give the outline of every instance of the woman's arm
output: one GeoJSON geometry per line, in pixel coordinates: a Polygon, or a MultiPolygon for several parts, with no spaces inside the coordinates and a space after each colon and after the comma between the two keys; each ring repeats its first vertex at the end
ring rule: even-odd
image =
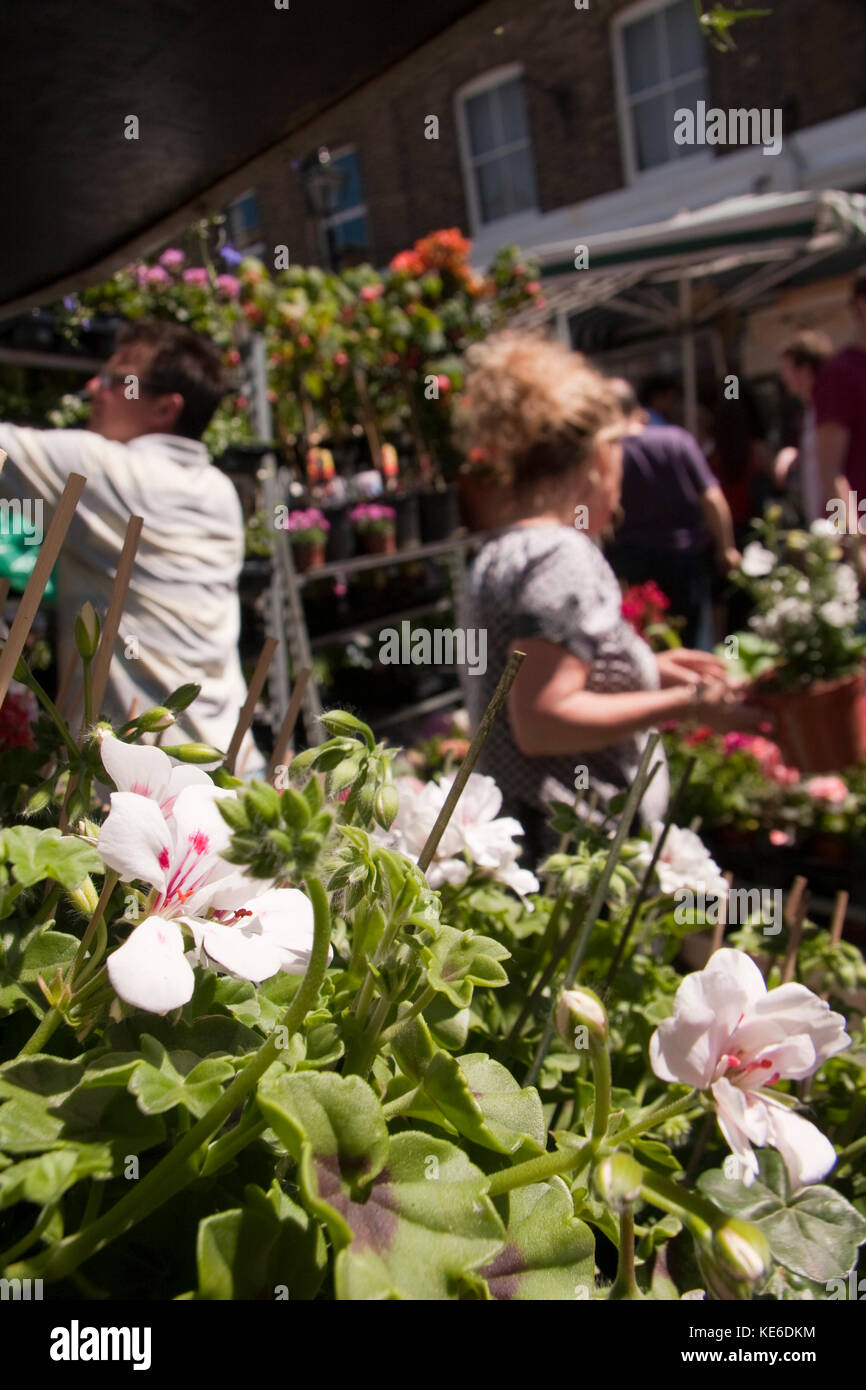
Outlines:
{"type": "Polygon", "coordinates": [[[656,691],[639,691],[611,694],[586,691],[588,669],[586,664],[558,645],[541,638],[528,638],[513,642],[511,648],[526,652],[526,659],[510,692],[508,706],[510,726],[516,745],[525,756],[554,756],[597,751],[614,745],[665,720],[688,717],[721,730],[756,728],[767,713],[753,710],[729,696],[726,687],[717,682],[703,699],[696,698],[694,685],[686,684],[656,691]]]}

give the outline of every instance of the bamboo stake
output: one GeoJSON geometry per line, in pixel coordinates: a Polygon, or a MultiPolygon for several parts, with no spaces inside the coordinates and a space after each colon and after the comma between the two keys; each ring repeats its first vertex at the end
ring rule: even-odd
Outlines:
{"type": "Polygon", "coordinates": [[[92,678],[92,709],[94,718],[98,719],[107,685],[114,646],[119,629],[144,518],[130,515],[122,550],[116,572],[109,605],[93,665],[92,678]]]}
{"type": "Polygon", "coordinates": [[[242,740],[252,720],[256,705],[261,694],[278,643],[275,637],[267,637],[248,688],[247,698],[241,710],[224,762],[229,772],[233,771],[242,740]]]}
{"type": "Polygon", "coordinates": [[[306,666],[299,669],[286,713],[280,727],[273,752],[268,764],[267,773],[268,781],[272,782],[276,768],[284,764],[294,730],[308,684],[312,674],[312,669],[306,666]]]}
{"type": "Polygon", "coordinates": [[[515,649],[511,655],[463,762],[458,770],[451,788],[422,849],[417,861],[418,868],[425,872],[431,863],[438,845],[458,800],[488,737],[495,720],[505,702],[526,654],[515,649]]]}
{"type": "Polygon", "coordinates": [[[725,896],[724,903],[720,910],[718,922],[715,924],[711,943],[710,956],[722,947],[727,922],[729,895],[733,881],[733,873],[729,871],[723,875],[728,887],[728,895],[725,896]]]}
{"type": "Polygon", "coordinates": [[[2,611],[8,597],[10,586],[10,581],[6,578],[0,578],[0,611],[2,611]]]}
{"type": "Polygon", "coordinates": [[[830,927],[830,943],[835,946],[839,944],[842,938],[849,900],[849,893],[845,890],[838,890],[836,897],[830,927]]]}
{"type": "Polygon", "coordinates": [[[83,475],[70,473],[29,579],[0,657],[0,705],[4,701],[46,586],[64,541],[86,481],[83,475]]]}
{"type": "Polygon", "coordinates": [[[789,931],[789,942],[781,979],[782,984],[790,983],[793,979],[796,966],[796,960],[801,940],[806,905],[804,897],[808,879],[800,875],[796,875],[788,901],[786,914],[789,931]]]}

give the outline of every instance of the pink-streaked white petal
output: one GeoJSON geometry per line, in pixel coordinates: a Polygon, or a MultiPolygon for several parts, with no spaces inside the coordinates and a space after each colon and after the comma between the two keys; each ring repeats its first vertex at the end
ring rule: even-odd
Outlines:
{"type": "Polygon", "coordinates": [[[107,971],[111,984],[120,998],[134,1007],[156,1014],[164,1014],[187,1003],[192,996],[195,980],[193,971],[185,956],[183,934],[176,923],[152,915],[141,922],[122,946],[107,958],[107,971]]]}

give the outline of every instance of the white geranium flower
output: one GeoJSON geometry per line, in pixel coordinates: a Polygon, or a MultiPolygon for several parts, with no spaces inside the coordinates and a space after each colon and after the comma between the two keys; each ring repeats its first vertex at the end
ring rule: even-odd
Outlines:
{"type": "Polygon", "coordinates": [[[840,601],[857,606],[859,600],[859,586],[856,572],[848,565],[838,565],[833,572],[835,595],[840,601]]]}
{"type": "MultiPolygon", "coordinates": [[[[501,793],[493,778],[472,772],[425,875],[434,890],[447,882],[458,887],[467,880],[474,864],[521,896],[538,890],[539,884],[534,874],[516,864],[521,848],[513,839],[524,832],[517,819],[497,816],[503,802],[501,793]]],[[[376,838],[416,861],[453,784],[453,778],[423,784],[411,776],[394,779],[400,800],[398,814],[388,832],[376,831],[376,838]]]]}
{"type": "MultiPolygon", "coordinates": [[[[111,795],[111,809],[98,834],[97,849],[105,864],[117,871],[124,881],[143,880],[157,891],[151,912],[107,960],[108,977],[121,1000],[146,1011],[163,1014],[186,1003],[192,995],[195,981],[192,964],[202,963],[257,983],[279,972],[302,973],[308,964],[313,938],[313,906],[299,889],[272,889],[268,883],[250,879],[220,856],[229,844],[231,832],[219,813],[216,802],[235,793],[197,784],[177,789],[154,778],[146,791],[118,791],[111,795]],[[182,926],[190,931],[195,949],[186,951],[182,926]]],[[[123,757],[115,748],[108,756],[115,759],[112,780],[139,780],[145,765],[133,757],[124,768],[115,760],[123,757]]],[[[117,743],[121,749],[134,755],[145,751],[117,743]]]]}
{"type": "Polygon", "coordinates": [[[812,1075],[827,1059],[851,1045],[844,1018],[802,984],[786,984],[768,993],[760,971],[748,955],[738,950],[716,950],[705,969],[685,977],[675,995],[673,1016],[661,1024],[650,1041],[650,1059],[654,1074],[664,1081],[678,1081],[712,1093],[720,1127],[737,1160],[744,1183],[751,1187],[759,1169],[752,1146],[777,1148],[784,1160],[795,1188],[817,1181],[832,1169],[837,1157],[833,1146],[821,1132],[765,1089],[783,1078],[799,1080],[812,1075]]]}
{"type": "Polygon", "coordinates": [[[849,626],[856,620],[857,612],[856,607],[836,599],[831,599],[822,604],[818,610],[819,616],[830,626],[841,628],[849,626]]]}
{"type": "MultiPolygon", "coordinates": [[[[671,825],[660,857],[656,865],[656,872],[662,892],[673,895],[678,889],[687,888],[697,893],[702,892],[707,896],[727,897],[728,887],[719,867],[698,835],[690,830],[671,825]]],[[[653,836],[652,845],[645,844],[635,857],[645,865],[649,863],[653,848],[657,844],[663,829],[663,822],[655,822],[651,827],[653,836]]]]}
{"type": "Polygon", "coordinates": [[[771,573],[777,562],[775,554],[756,541],[746,544],[742,554],[741,570],[746,576],[754,578],[763,577],[771,573]]]}
{"type": "Polygon", "coordinates": [[[100,754],[103,765],[119,792],[134,793],[154,799],[166,815],[171,811],[175,796],[186,786],[197,785],[214,786],[212,780],[202,768],[174,763],[164,751],[156,746],[127,744],[107,731],[100,737],[100,754]]]}
{"type": "Polygon", "coordinates": [[[811,525],[810,530],[811,534],[820,537],[829,537],[839,535],[839,530],[834,521],[827,517],[817,518],[811,525]]]}

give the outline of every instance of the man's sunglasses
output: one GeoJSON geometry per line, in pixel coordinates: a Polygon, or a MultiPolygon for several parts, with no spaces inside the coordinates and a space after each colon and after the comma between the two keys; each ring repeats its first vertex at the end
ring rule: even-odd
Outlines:
{"type": "MultiPolygon", "coordinates": [[[[135,374],[130,372],[124,373],[117,373],[103,372],[92,379],[100,389],[108,390],[118,386],[126,386],[130,377],[134,378],[135,374]]],[[[166,389],[149,382],[138,379],[138,391],[152,394],[168,394],[166,389]]]]}

